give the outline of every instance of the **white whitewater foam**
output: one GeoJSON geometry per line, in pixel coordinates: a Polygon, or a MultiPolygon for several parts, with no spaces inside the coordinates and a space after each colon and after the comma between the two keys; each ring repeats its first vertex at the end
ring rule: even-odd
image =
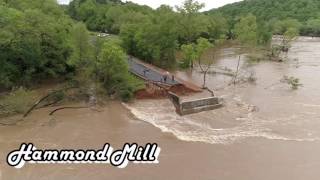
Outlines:
{"type": "MultiPolygon", "coordinates": [[[[232,110],[225,108],[218,110],[206,112],[189,116],[184,116],[182,117],[176,114],[172,104],[167,100],[147,100],[145,101],[138,101],[133,104],[124,104],[125,107],[131,111],[131,113],[141,120],[147,122],[160,129],[162,132],[171,133],[179,139],[184,141],[201,142],[213,144],[228,144],[251,137],[258,137],[275,140],[298,141],[314,141],[319,139],[309,138],[308,139],[302,138],[291,138],[272,132],[273,131],[264,124],[271,123],[276,124],[277,120],[271,121],[255,119],[251,112],[249,110],[250,105],[242,104],[242,108],[232,110]],[[205,121],[213,121],[217,117],[223,117],[231,113],[234,113],[234,120],[240,121],[240,124],[236,124],[235,126],[228,128],[213,128],[205,121]],[[208,118],[204,121],[198,121],[202,118],[208,118]],[[242,118],[238,118],[236,117],[241,114],[242,118]],[[247,112],[243,114],[245,109],[247,112]]],[[[235,98],[238,106],[240,102],[239,99],[235,98]]]]}
{"type": "Polygon", "coordinates": [[[301,103],[297,103],[295,104],[301,105],[307,107],[320,108],[320,105],[318,104],[309,104],[301,103]]]}

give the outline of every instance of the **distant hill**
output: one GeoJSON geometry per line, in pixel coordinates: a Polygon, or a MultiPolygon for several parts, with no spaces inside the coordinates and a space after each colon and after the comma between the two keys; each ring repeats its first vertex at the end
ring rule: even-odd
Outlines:
{"type": "Polygon", "coordinates": [[[220,8],[208,11],[209,14],[213,13],[221,13],[226,16],[233,18],[239,16],[246,15],[250,13],[254,15],[260,20],[270,21],[271,20],[280,20],[289,18],[296,19],[301,22],[305,22],[310,19],[320,18],[320,0],[245,0],[243,1],[227,5],[220,8]]]}

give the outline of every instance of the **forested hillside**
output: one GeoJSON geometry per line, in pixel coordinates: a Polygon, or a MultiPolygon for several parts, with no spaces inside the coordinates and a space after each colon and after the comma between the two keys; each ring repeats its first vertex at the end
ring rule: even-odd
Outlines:
{"type": "MultiPolygon", "coordinates": [[[[212,14],[208,15],[200,12],[205,5],[193,0],[187,0],[178,7],[171,7],[164,5],[154,10],[147,6],[143,6],[129,2],[125,3],[118,1],[114,1],[78,0],[74,0],[69,6],[68,14],[75,19],[83,21],[91,31],[95,31],[106,32],[119,35],[122,41],[122,46],[128,53],[146,61],[162,67],[167,67],[175,65],[176,59],[176,52],[182,45],[186,45],[194,43],[200,38],[204,38],[213,43],[216,43],[224,40],[237,38],[236,32],[234,32],[235,24],[240,22],[238,21],[231,25],[226,21],[228,20],[219,14],[212,14]]],[[[252,32],[246,32],[250,37],[250,41],[256,44],[263,44],[268,43],[271,37],[271,33],[264,23],[258,23],[255,17],[250,17],[246,23],[246,17],[243,17],[243,26],[252,26],[252,32]]]]}
{"type": "Polygon", "coordinates": [[[35,80],[57,77],[66,74],[67,70],[67,60],[72,53],[72,47],[69,41],[73,22],[71,18],[65,14],[62,8],[53,0],[39,1],[41,0],[27,0],[5,1],[0,2],[0,83],[0,87],[11,87],[15,86],[26,85],[35,80]]]}
{"type": "Polygon", "coordinates": [[[42,80],[61,79],[66,82],[75,81],[88,98],[88,92],[102,87],[104,93],[113,97],[120,97],[125,100],[132,98],[135,91],[144,85],[128,73],[127,54],[140,58],[149,63],[165,68],[175,67],[192,68],[196,61],[199,63],[206,49],[220,47],[227,39],[253,48],[262,47],[269,47],[272,34],[284,34],[284,45],[282,49],[286,50],[289,43],[299,32],[314,35],[320,35],[320,22],[317,18],[318,14],[319,2],[315,0],[305,0],[301,1],[293,0],[284,1],[276,0],[251,0],[229,5],[208,13],[201,13],[205,5],[195,0],[186,0],[180,5],[176,7],[171,7],[164,5],[156,9],[129,2],[125,3],[119,0],[74,0],[67,6],[58,5],[56,0],[0,0],[0,91],[6,91],[20,87],[28,88],[41,83],[42,80]],[[100,38],[99,33],[108,33],[106,38],[100,38]],[[181,54],[178,62],[176,58],[181,54]]]}
{"type": "MultiPolygon", "coordinates": [[[[49,81],[53,79],[59,79],[77,84],[83,94],[88,93],[88,89],[94,84],[103,88],[108,95],[118,96],[126,100],[131,98],[135,90],[141,85],[128,72],[127,60],[125,52],[121,47],[119,42],[102,39],[98,39],[96,34],[90,35],[85,25],[80,21],[78,22],[74,20],[66,13],[67,8],[58,4],[56,0],[20,0],[8,1],[0,0],[0,91],[7,91],[11,89],[15,90],[19,87],[25,88],[29,88],[39,84],[44,80],[49,81]]],[[[0,103],[0,107],[10,107],[14,105],[0,103]]],[[[13,108],[9,108],[5,112],[10,112],[13,108]]],[[[114,0],[107,3],[117,3],[114,0]]],[[[28,93],[19,93],[24,96],[28,93]]],[[[8,102],[16,103],[14,101],[8,100],[8,102]]],[[[18,97],[16,100],[22,99],[18,97]]]]}
{"type": "MultiPolygon", "coordinates": [[[[119,0],[74,0],[67,6],[59,6],[55,0],[22,0],[8,1],[0,0],[0,59],[1,63],[0,70],[0,88],[9,88],[19,86],[27,86],[42,79],[55,78],[77,73],[83,68],[83,64],[87,63],[93,66],[97,63],[101,47],[106,47],[97,43],[88,35],[87,28],[92,31],[108,33],[118,35],[120,41],[112,45],[121,46],[126,53],[135,56],[148,62],[163,67],[170,67],[176,64],[176,52],[190,48],[186,54],[191,54],[194,46],[202,37],[214,45],[217,45],[225,40],[231,39],[254,46],[269,44],[272,34],[293,34],[300,29],[302,33],[316,35],[320,34],[320,20],[315,18],[318,16],[319,1],[313,0],[305,0],[301,1],[295,0],[282,1],[278,0],[255,0],[245,1],[226,6],[209,13],[200,13],[204,5],[194,0],[186,0],[180,6],[174,7],[163,5],[155,10],[147,6],[143,6],[130,2],[123,3],[119,0]]],[[[99,71],[92,67],[90,71],[99,71]]]]}
{"type": "Polygon", "coordinates": [[[295,20],[300,23],[300,31],[302,35],[309,35],[320,36],[320,0],[245,0],[243,1],[227,5],[220,8],[212,10],[207,13],[211,14],[220,13],[226,16],[230,19],[234,19],[238,17],[246,15],[250,13],[256,16],[259,22],[265,21],[273,24],[285,20],[295,20]]]}

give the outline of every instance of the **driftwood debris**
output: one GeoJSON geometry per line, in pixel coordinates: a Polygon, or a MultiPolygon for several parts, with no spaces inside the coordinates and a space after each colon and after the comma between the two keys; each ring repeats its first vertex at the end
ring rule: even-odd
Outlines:
{"type": "MultiPolygon", "coordinates": [[[[64,91],[71,90],[69,89],[78,88],[76,87],[69,87],[59,90],[54,91],[50,93],[43,97],[34,104],[23,116],[23,118],[27,117],[40,103],[47,99],[55,94],[60,93],[64,91]]],[[[44,107],[46,107],[54,104],[60,101],[58,101],[59,100],[55,101],[55,102],[44,105],[44,107]]]]}
{"type": "Polygon", "coordinates": [[[214,91],[210,89],[207,87],[204,88],[212,95],[210,96],[214,97],[215,96],[214,91]]]}
{"type": "Polygon", "coordinates": [[[92,106],[84,106],[82,107],[61,107],[54,110],[49,113],[50,117],[51,116],[58,111],[66,109],[80,109],[89,108],[92,106]]]}

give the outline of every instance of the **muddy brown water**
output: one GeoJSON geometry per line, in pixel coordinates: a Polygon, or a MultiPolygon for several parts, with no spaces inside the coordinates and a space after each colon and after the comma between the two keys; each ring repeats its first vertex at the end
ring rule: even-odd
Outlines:
{"type": "MultiPolygon", "coordinates": [[[[117,102],[111,102],[98,112],[89,109],[69,110],[62,111],[53,116],[48,116],[49,108],[36,111],[25,121],[20,123],[16,126],[0,127],[0,180],[41,179],[165,179],[226,179],[255,180],[286,179],[290,180],[319,179],[320,155],[320,39],[302,37],[293,43],[288,56],[289,60],[283,63],[269,62],[262,62],[250,65],[239,47],[231,47],[223,49],[215,65],[222,68],[226,66],[230,69],[236,70],[238,55],[241,54],[240,78],[244,77],[249,73],[255,74],[256,84],[245,83],[235,86],[228,86],[233,77],[220,74],[210,74],[207,79],[208,88],[215,89],[217,95],[225,99],[225,107],[220,109],[182,117],[175,114],[173,105],[167,100],[141,100],[128,104],[121,104],[117,102]],[[115,147],[119,147],[128,142],[136,142],[140,143],[155,142],[159,144],[162,150],[159,157],[160,163],[156,165],[143,165],[131,164],[125,169],[119,169],[106,165],[45,165],[27,164],[23,169],[15,169],[8,166],[5,161],[7,153],[19,146],[23,142],[33,142],[39,148],[85,148],[98,149],[105,143],[110,143],[115,147]],[[293,76],[299,79],[304,86],[293,92],[288,85],[279,82],[284,75],[293,76]]],[[[186,80],[191,80],[201,85],[203,77],[197,70],[192,71],[175,72],[178,76],[186,80]]]]}

